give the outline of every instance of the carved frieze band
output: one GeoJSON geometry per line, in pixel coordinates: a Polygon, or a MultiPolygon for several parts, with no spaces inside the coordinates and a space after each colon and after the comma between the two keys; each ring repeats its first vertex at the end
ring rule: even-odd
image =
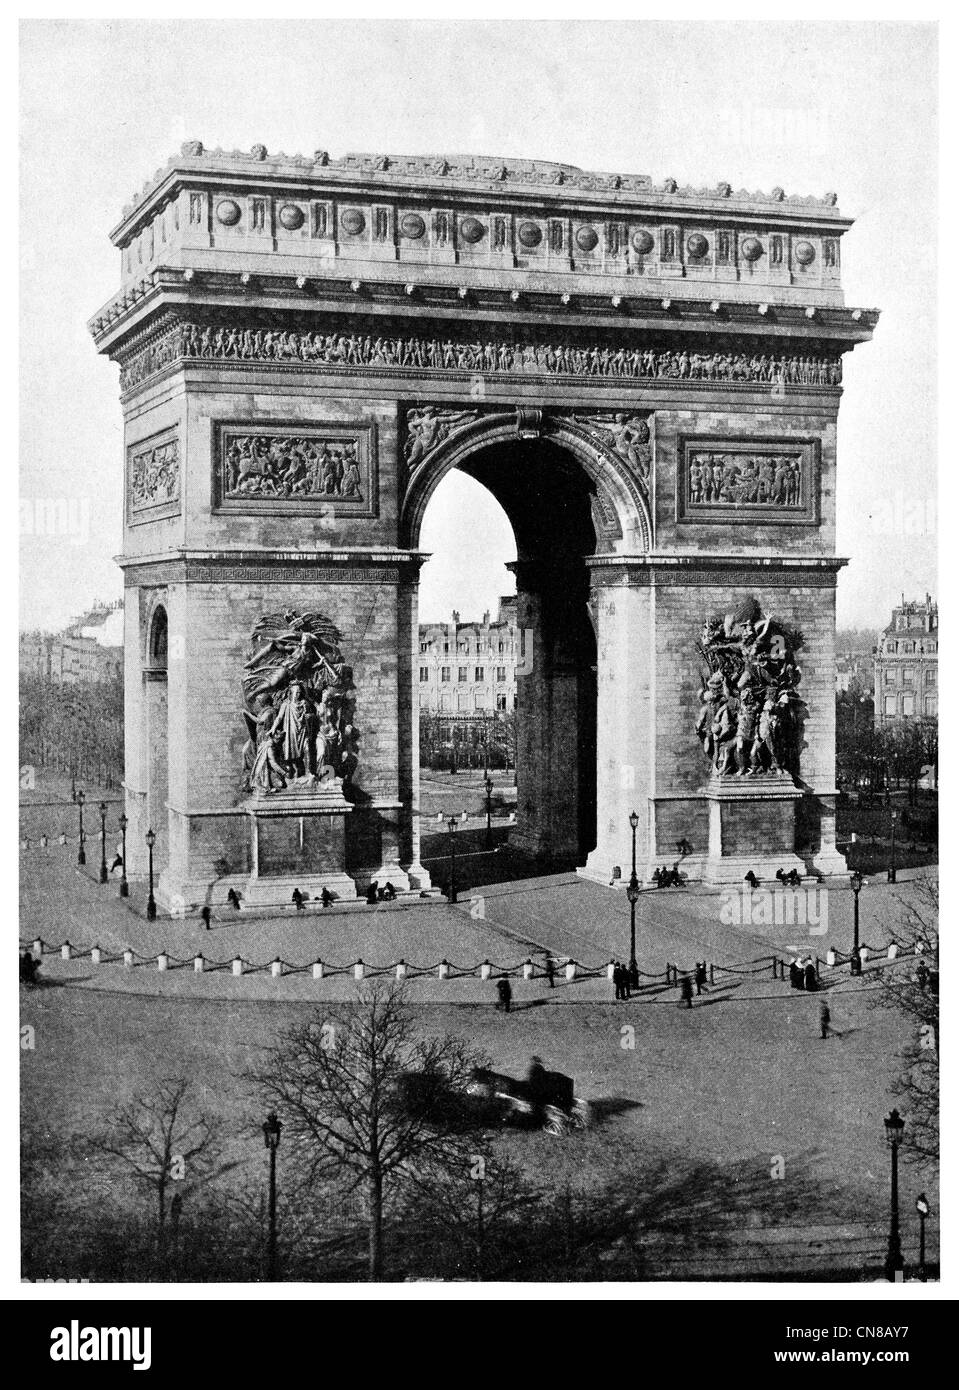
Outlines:
{"type": "Polygon", "coordinates": [[[743,439],[688,437],[681,439],[677,486],[677,522],[736,524],[817,525],[819,518],[819,470],[820,448],[818,439],[743,439]]]}
{"type": "Polygon", "coordinates": [[[128,446],[128,517],[131,523],[138,521],[151,521],[178,514],[180,510],[180,471],[178,435],[174,431],[128,446]]]}
{"type": "Polygon", "coordinates": [[[270,426],[269,430],[258,430],[249,424],[217,422],[214,426],[214,505],[218,510],[267,515],[271,513],[285,514],[374,516],[376,498],[375,434],[372,425],[365,428],[292,424],[270,426]]]}
{"type": "Polygon", "coordinates": [[[413,334],[351,333],[211,327],[185,321],[174,324],[125,362],[120,376],[121,392],[129,391],[166,366],[179,360],[293,364],[334,371],[366,369],[382,374],[392,371],[479,375],[593,378],[642,381],[693,382],[765,386],[774,391],[814,387],[838,387],[842,379],[841,355],[823,351],[789,355],[733,349],[703,353],[649,346],[612,346],[541,339],[520,341],[510,336],[462,339],[452,333],[443,338],[413,334]]]}

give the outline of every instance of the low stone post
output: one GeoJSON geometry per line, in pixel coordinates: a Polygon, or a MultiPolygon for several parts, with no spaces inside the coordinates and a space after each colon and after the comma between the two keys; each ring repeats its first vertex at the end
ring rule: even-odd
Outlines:
{"type": "Polygon", "coordinates": [[[354,978],[357,980],[363,980],[365,973],[365,966],[362,959],[356,962],[354,966],[354,978]]]}
{"type": "Polygon", "coordinates": [[[241,976],[244,972],[244,963],[242,957],[236,956],[232,962],[232,974],[235,976],[241,976]]]}
{"type": "Polygon", "coordinates": [[[615,964],[614,960],[610,960],[606,968],[606,975],[608,980],[614,980],[615,964]]]}
{"type": "Polygon", "coordinates": [[[575,979],[577,966],[576,961],[571,960],[566,964],[565,971],[566,979],[571,982],[575,979]]]}
{"type": "Polygon", "coordinates": [[[312,970],[312,977],[316,980],[324,978],[324,963],[319,959],[313,963],[312,970]]]}
{"type": "Polygon", "coordinates": [[[532,961],[528,958],[523,962],[523,979],[528,980],[532,978],[534,969],[532,961]]]}
{"type": "Polygon", "coordinates": [[[482,963],[480,967],[480,979],[487,982],[491,977],[492,969],[491,963],[487,960],[482,963]]]}
{"type": "Polygon", "coordinates": [[[91,950],[91,963],[95,965],[101,965],[101,948],[96,944],[91,950]]]}
{"type": "Polygon", "coordinates": [[[32,952],[36,955],[42,957],[44,945],[42,938],[36,938],[32,944],[32,952]]]}
{"type": "Polygon", "coordinates": [[[407,976],[407,966],[406,962],[401,960],[396,964],[396,976],[397,980],[404,980],[407,976]]]}
{"type": "Polygon", "coordinates": [[[205,962],[202,953],[198,953],[194,958],[194,972],[198,974],[203,973],[205,966],[205,962]]]}
{"type": "Polygon", "coordinates": [[[283,966],[280,958],[275,958],[271,964],[271,977],[277,978],[283,975],[283,966]]]}
{"type": "Polygon", "coordinates": [[[125,967],[132,967],[134,963],[134,952],[128,948],[123,951],[123,962],[125,967]]]}
{"type": "Polygon", "coordinates": [[[438,970],[438,978],[444,980],[449,978],[450,965],[445,959],[439,963],[438,970]]]}
{"type": "Polygon", "coordinates": [[[168,955],[164,952],[160,952],[157,957],[157,965],[158,971],[166,971],[168,968],[168,955]]]}
{"type": "Polygon", "coordinates": [[[68,940],[61,945],[60,954],[62,959],[67,960],[71,959],[71,945],[68,940]]]}
{"type": "Polygon", "coordinates": [[[836,952],[834,948],[830,947],[827,951],[826,958],[826,963],[827,967],[832,968],[836,966],[836,952]]]}
{"type": "Polygon", "coordinates": [[[895,942],[891,942],[887,951],[887,959],[894,960],[898,957],[898,944],[895,942]]]}

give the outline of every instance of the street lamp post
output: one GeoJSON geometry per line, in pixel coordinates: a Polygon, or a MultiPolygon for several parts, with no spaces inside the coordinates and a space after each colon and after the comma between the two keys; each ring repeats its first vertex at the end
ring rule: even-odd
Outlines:
{"type": "Polygon", "coordinates": [[[85,799],[85,794],[81,788],[76,795],[76,800],[79,812],[79,845],[77,862],[79,867],[86,864],[84,829],[83,820],[83,810],[85,799]]]}
{"type": "Polygon", "coordinates": [[[147,905],[147,920],[152,921],[156,920],[157,910],[154,894],[153,853],[156,837],[151,827],[147,832],[145,838],[149,854],[148,864],[149,878],[149,887],[147,905]]]}
{"type": "Polygon", "coordinates": [[[863,875],[857,870],[850,875],[850,882],[854,897],[853,936],[853,948],[850,963],[850,972],[855,975],[860,973],[859,964],[859,896],[864,882],[863,875]]]}
{"type": "Polygon", "coordinates": [[[891,1153],[890,1227],[885,1272],[888,1281],[895,1282],[903,1269],[903,1260],[899,1228],[898,1171],[898,1151],[902,1140],[905,1123],[897,1109],[893,1109],[884,1121],[887,1142],[891,1153]]]}
{"type": "Polygon", "coordinates": [[[467,819],[465,811],[460,818],[453,814],[446,819],[440,811],[437,815],[437,821],[442,824],[445,819],[449,832],[450,861],[449,872],[448,903],[452,904],[457,902],[457,892],[455,878],[456,863],[455,858],[455,830],[458,823],[463,822],[467,819]]]}
{"type": "Polygon", "coordinates": [[[107,805],[105,801],[101,801],[99,809],[101,824],[101,861],[99,873],[99,880],[100,884],[106,884],[108,881],[108,873],[106,859],[106,829],[107,805]]]}
{"type": "Polygon", "coordinates": [[[916,1200],[915,1206],[919,1217],[920,1230],[919,1237],[919,1276],[920,1282],[926,1282],[925,1247],[925,1222],[930,1210],[930,1205],[924,1193],[920,1193],[916,1200]]]}
{"type": "Polygon", "coordinates": [[[486,816],[487,820],[485,846],[487,850],[493,849],[493,840],[491,820],[492,818],[492,796],[494,785],[492,780],[488,773],[485,779],[486,803],[486,816]]]}
{"type": "Polygon", "coordinates": [[[262,1126],[265,1146],[269,1149],[269,1224],[267,1274],[268,1282],[276,1282],[277,1260],[276,1186],[276,1155],[280,1140],[282,1125],[275,1112],[271,1110],[262,1126]]]}
{"type": "Polygon", "coordinates": [[[634,810],[630,815],[629,819],[632,835],[632,863],[630,880],[627,889],[627,897],[630,904],[630,956],[629,967],[630,983],[633,988],[638,988],[638,964],[636,956],[636,906],[639,896],[639,885],[636,870],[636,835],[639,817],[634,810]]]}
{"type": "Polygon", "coordinates": [[[126,870],[126,834],[128,823],[128,819],[125,813],[121,813],[118,819],[118,823],[121,831],[121,877],[119,889],[119,896],[125,898],[129,896],[129,885],[126,870]]]}
{"type": "Polygon", "coordinates": [[[887,881],[890,883],[896,883],[896,824],[898,812],[893,807],[890,814],[891,828],[891,849],[890,866],[887,872],[887,881]]]}

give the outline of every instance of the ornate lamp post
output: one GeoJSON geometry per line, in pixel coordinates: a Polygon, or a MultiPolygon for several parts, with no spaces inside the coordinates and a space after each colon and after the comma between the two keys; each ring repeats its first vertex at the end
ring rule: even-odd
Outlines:
{"type": "Polygon", "coordinates": [[[630,815],[629,819],[632,835],[632,861],[631,874],[627,890],[627,897],[630,904],[630,958],[629,965],[630,983],[634,988],[638,987],[638,963],[636,957],[636,906],[639,896],[639,885],[636,870],[636,835],[639,817],[634,810],[630,815]]]}
{"type": "Polygon", "coordinates": [[[484,785],[486,794],[486,815],[487,821],[485,843],[486,850],[491,850],[493,847],[493,841],[491,821],[492,815],[492,796],[494,785],[492,780],[487,771],[484,785]]]}
{"type": "Polygon", "coordinates": [[[887,872],[887,882],[896,884],[896,824],[898,813],[894,808],[890,811],[891,833],[891,849],[890,866],[887,872]]]}
{"type": "Polygon", "coordinates": [[[77,862],[79,867],[86,865],[85,842],[83,819],[83,809],[85,801],[85,795],[82,789],[77,791],[76,800],[79,812],[79,845],[77,862]]]}
{"type": "Polygon", "coordinates": [[[147,905],[147,920],[152,921],[156,920],[157,910],[154,894],[153,853],[156,837],[151,827],[147,832],[145,838],[149,854],[149,887],[147,905]]]}
{"type": "Polygon", "coordinates": [[[276,1157],[281,1135],[282,1125],[275,1112],[271,1110],[262,1126],[265,1145],[269,1151],[269,1226],[267,1272],[267,1280],[275,1283],[277,1264],[276,1234],[276,1157]]]}
{"type": "Polygon", "coordinates": [[[850,964],[850,972],[858,975],[859,929],[859,897],[864,881],[863,875],[857,870],[850,875],[850,882],[854,897],[853,942],[853,949],[850,964]]]}
{"type": "Polygon", "coordinates": [[[921,1282],[926,1282],[925,1247],[925,1222],[930,1210],[930,1205],[924,1193],[920,1193],[916,1200],[915,1206],[919,1217],[920,1228],[919,1245],[919,1278],[921,1282]]]}
{"type": "Polygon", "coordinates": [[[101,824],[101,830],[100,834],[101,842],[101,861],[99,873],[99,880],[100,884],[106,884],[108,881],[108,873],[106,859],[106,829],[107,805],[105,801],[101,801],[99,809],[101,824]]]}
{"type": "Polygon", "coordinates": [[[897,1109],[893,1109],[884,1121],[886,1137],[891,1153],[890,1225],[887,1257],[885,1264],[885,1273],[888,1281],[894,1282],[903,1269],[903,1260],[899,1229],[898,1172],[898,1151],[902,1140],[905,1123],[897,1109]]]}
{"type": "Polygon", "coordinates": [[[119,896],[125,898],[129,896],[129,886],[126,871],[126,834],[128,823],[128,819],[125,813],[121,813],[118,819],[118,823],[121,831],[121,854],[122,858],[119,896]]]}

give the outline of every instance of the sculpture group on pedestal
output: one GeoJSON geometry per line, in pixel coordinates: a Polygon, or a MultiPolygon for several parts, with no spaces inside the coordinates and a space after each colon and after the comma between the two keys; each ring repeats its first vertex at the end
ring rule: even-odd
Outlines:
{"type": "Polygon", "coordinates": [[[700,705],[696,731],[715,775],[749,777],[786,774],[798,779],[805,707],[797,690],[803,674],[794,657],[803,644],[802,634],[763,614],[756,598],[747,598],[729,612],[706,619],[697,648],[707,667],[701,672],[700,705]]]}
{"type": "Polygon", "coordinates": [[[351,668],[344,663],[339,645],[342,636],[323,614],[288,610],[281,614],[263,615],[253,629],[251,654],[244,667],[243,688],[248,741],[243,752],[247,789],[257,796],[266,796],[290,787],[306,791],[334,780],[349,781],[358,761],[356,750],[357,733],[354,723],[355,699],[351,668]]]}

